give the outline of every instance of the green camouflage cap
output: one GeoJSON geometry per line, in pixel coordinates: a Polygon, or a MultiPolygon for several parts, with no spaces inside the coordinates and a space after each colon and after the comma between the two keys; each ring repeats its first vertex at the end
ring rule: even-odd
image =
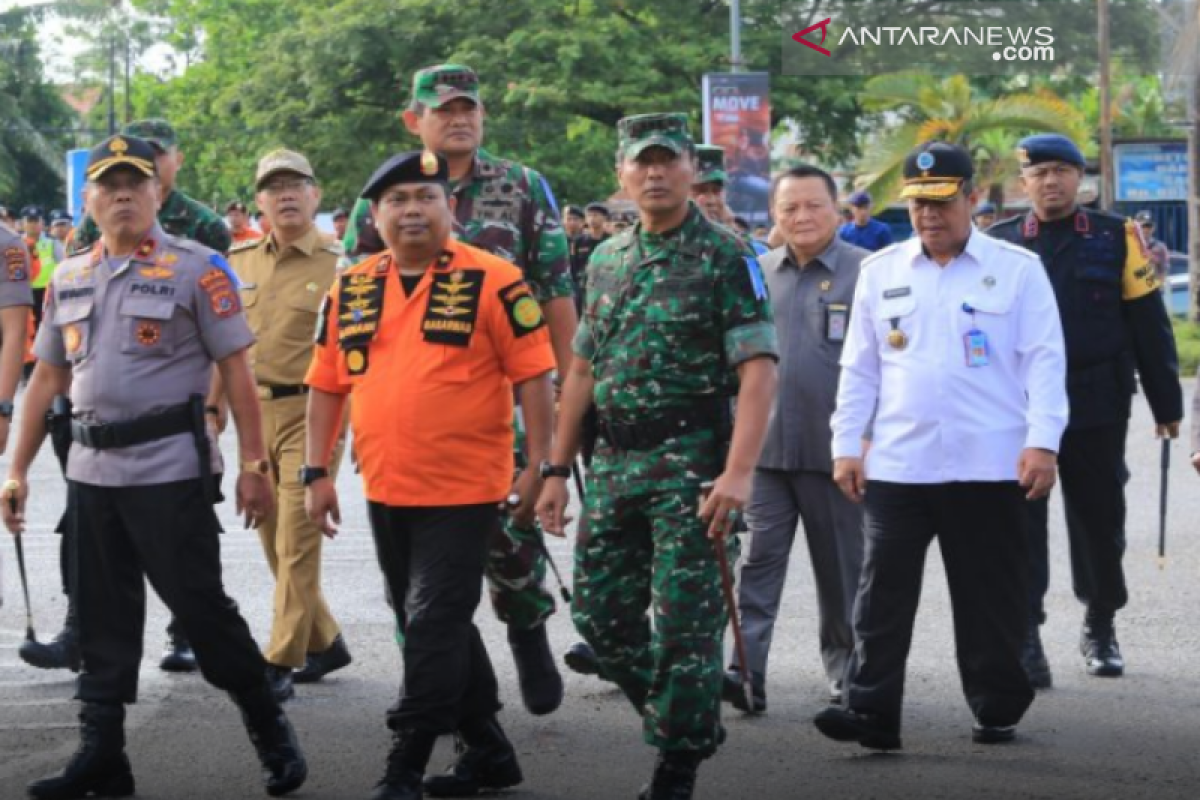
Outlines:
{"type": "Polygon", "coordinates": [[[714,145],[696,145],[698,167],[697,174],[693,181],[693,185],[715,182],[725,184],[728,180],[725,169],[725,152],[723,147],[714,145]]]}
{"type": "Polygon", "coordinates": [[[436,108],[456,98],[464,97],[480,104],[478,78],[474,70],[467,66],[452,64],[442,64],[418,70],[413,79],[413,100],[431,108],[436,108]]]}
{"type": "Polygon", "coordinates": [[[618,121],[618,151],[625,159],[635,159],[648,148],[654,146],[664,147],[681,156],[695,146],[689,131],[686,115],[681,113],[638,114],[618,121]]]}
{"type": "Polygon", "coordinates": [[[132,122],[124,126],[121,133],[128,136],[138,137],[148,142],[159,150],[166,151],[177,145],[177,138],[175,130],[165,119],[146,119],[132,122]]]}

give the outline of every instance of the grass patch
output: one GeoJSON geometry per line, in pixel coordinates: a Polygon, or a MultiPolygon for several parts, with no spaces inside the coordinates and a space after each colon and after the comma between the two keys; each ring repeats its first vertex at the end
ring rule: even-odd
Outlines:
{"type": "Polygon", "coordinates": [[[1195,374],[1200,363],[1200,324],[1189,322],[1179,318],[1173,318],[1172,322],[1178,353],[1181,374],[1185,376],[1191,376],[1195,374]]]}

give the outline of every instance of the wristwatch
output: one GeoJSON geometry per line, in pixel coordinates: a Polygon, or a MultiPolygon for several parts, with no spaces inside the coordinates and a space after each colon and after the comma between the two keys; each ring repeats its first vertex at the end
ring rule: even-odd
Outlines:
{"type": "Polygon", "coordinates": [[[240,467],[241,472],[246,473],[258,474],[265,476],[270,474],[270,463],[265,459],[260,459],[256,460],[241,460],[240,467]]]}
{"type": "Polygon", "coordinates": [[[299,479],[303,486],[307,487],[318,480],[329,477],[329,473],[328,469],[324,467],[310,466],[305,465],[300,467],[299,472],[299,479]]]}
{"type": "Polygon", "coordinates": [[[553,478],[568,478],[572,475],[570,466],[555,465],[546,460],[540,463],[539,474],[542,479],[553,478]]]}
{"type": "Polygon", "coordinates": [[[11,420],[14,413],[14,403],[10,400],[0,401],[0,418],[11,420]]]}

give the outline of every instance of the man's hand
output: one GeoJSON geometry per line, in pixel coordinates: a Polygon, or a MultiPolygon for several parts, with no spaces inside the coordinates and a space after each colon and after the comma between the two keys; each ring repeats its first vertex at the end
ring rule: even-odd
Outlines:
{"type": "Polygon", "coordinates": [[[537,470],[533,469],[523,469],[512,485],[509,496],[515,495],[520,498],[517,506],[512,506],[506,500],[500,504],[501,510],[508,513],[519,527],[527,528],[533,525],[535,521],[535,507],[542,482],[537,470]]]}
{"type": "Polygon", "coordinates": [[[744,473],[736,473],[724,472],[711,484],[711,488],[704,487],[698,516],[708,523],[707,537],[714,540],[723,539],[735,529],[738,517],[744,510],[749,501],[753,485],[753,471],[744,473]]]}
{"type": "Polygon", "coordinates": [[[15,536],[21,535],[25,529],[25,509],[28,496],[28,490],[27,481],[22,477],[18,478],[11,476],[0,489],[0,505],[2,509],[4,523],[9,532],[15,536]]]}
{"type": "Polygon", "coordinates": [[[569,493],[565,479],[557,478],[552,478],[543,482],[540,494],[536,506],[536,513],[544,532],[561,538],[565,536],[565,526],[572,520],[565,516],[566,510],[569,503],[569,493]]]}
{"type": "Polygon", "coordinates": [[[315,481],[305,489],[305,508],[309,519],[326,537],[333,539],[339,532],[335,526],[341,524],[340,511],[336,489],[334,482],[328,478],[322,478],[315,481]]]}
{"type": "Polygon", "coordinates": [[[1018,478],[1020,485],[1028,490],[1026,496],[1026,500],[1037,500],[1047,496],[1056,483],[1056,454],[1051,451],[1038,448],[1025,448],[1021,454],[1018,467],[1018,478]]]}
{"type": "Polygon", "coordinates": [[[865,495],[865,465],[864,458],[848,457],[834,459],[833,478],[834,482],[848,499],[856,503],[861,503],[865,495]]]}
{"type": "Polygon", "coordinates": [[[1158,425],[1154,426],[1154,438],[1159,439],[1176,439],[1180,438],[1180,421],[1176,420],[1175,422],[1166,422],[1165,425],[1158,425]]]}
{"type": "Polygon", "coordinates": [[[274,510],[274,500],[267,476],[251,472],[243,472],[237,477],[236,490],[236,513],[243,515],[244,524],[247,529],[257,528],[274,510]]]}

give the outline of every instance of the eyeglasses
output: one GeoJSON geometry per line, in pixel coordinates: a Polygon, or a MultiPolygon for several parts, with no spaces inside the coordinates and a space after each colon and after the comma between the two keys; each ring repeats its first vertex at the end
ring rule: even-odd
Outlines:
{"type": "Polygon", "coordinates": [[[287,192],[294,192],[299,191],[312,184],[311,180],[304,178],[291,178],[289,179],[278,179],[269,181],[262,186],[260,190],[272,195],[276,195],[287,192]]]}

